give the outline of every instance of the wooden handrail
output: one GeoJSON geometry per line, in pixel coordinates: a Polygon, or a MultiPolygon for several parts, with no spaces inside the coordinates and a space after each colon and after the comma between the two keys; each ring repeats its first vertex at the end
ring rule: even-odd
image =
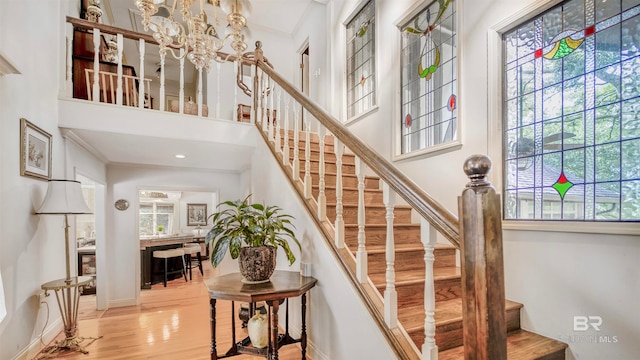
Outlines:
{"type": "Polygon", "coordinates": [[[422,216],[426,219],[449,241],[457,248],[460,249],[460,240],[458,218],[429,195],[387,160],[382,157],[348,130],[344,125],[327,113],[316,103],[297,89],[274,70],[259,57],[255,60],[258,67],[281,87],[285,91],[297,101],[348,148],[364,161],[367,165],[372,170],[422,216]]]}
{"type": "MultiPolygon", "coordinates": [[[[148,43],[158,44],[158,42],[150,35],[129,30],[112,26],[102,24],[82,19],[75,18],[67,16],[65,20],[76,28],[87,29],[91,30],[95,28],[100,30],[101,33],[105,33],[113,35],[122,34],[124,38],[139,40],[141,39],[148,43]]],[[[224,52],[218,51],[216,56],[227,61],[232,62],[236,59],[235,55],[229,54],[224,52]]]]}

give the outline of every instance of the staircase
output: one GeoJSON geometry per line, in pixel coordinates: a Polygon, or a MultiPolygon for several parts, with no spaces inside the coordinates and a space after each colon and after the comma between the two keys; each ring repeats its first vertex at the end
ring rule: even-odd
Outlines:
{"type": "MultiPolygon", "coordinates": [[[[420,224],[411,222],[411,207],[396,205],[394,209],[395,269],[395,283],[398,301],[398,321],[417,349],[421,348],[425,339],[425,319],[424,296],[425,273],[424,248],[420,238],[420,224]]],[[[450,244],[436,244],[434,253],[435,257],[434,270],[436,307],[435,312],[436,330],[435,337],[440,359],[464,359],[462,323],[462,296],[460,267],[457,266],[457,250],[450,244]]],[[[385,256],[386,236],[386,212],[379,177],[366,176],[364,182],[366,248],[370,284],[378,291],[376,301],[381,301],[386,285],[386,260],[385,256]]],[[[509,359],[543,359],[547,360],[564,359],[567,344],[520,329],[520,311],[522,304],[506,300],[506,319],[508,335],[507,350],[509,359]]],[[[355,155],[344,154],[342,158],[343,198],[343,216],[345,224],[345,242],[348,252],[340,252],[347,262],[354,264],[358,242],[358,179],[355,172],[355,155]]],[[[326,136],[324,145],[326,213],[328,222],[334,225],[336,218],[336,173],[337,167],[332,136],[326,136]]],[[[319,192],[319,171],[320,147],[318,134],[312,134],[310,144],[310,169],[312,181],[312,199],[307,199],[308,205],[315,208],[319,192]]],[[[299,132],[298,153],[300,161],[300,180],[305,177],[305,133],[299,132]]],[[[288,139],[289,149],[294,149],[294,131],[289,131],[288,139]]],[[[280,143],[285,144],[284,131],[280,131],[280,143]]]]}

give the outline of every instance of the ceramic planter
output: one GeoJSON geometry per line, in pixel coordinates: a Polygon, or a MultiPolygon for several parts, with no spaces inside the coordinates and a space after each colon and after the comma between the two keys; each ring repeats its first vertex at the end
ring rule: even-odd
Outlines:
{"type": "Polygon", "coordinates": [[[268,282],[275,269],[277,252],[275,247],[270,246],[260,246],[258,247],[245,247],[241,248],[238,261],[240,272],[244,278],[243,282],[252,283],[268,282]]]}

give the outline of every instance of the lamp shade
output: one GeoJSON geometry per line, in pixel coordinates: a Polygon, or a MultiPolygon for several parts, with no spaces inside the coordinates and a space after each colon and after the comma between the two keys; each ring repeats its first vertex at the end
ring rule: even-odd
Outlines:
{"type": "Polygon", "coordinates": [[[48,181],[48,188],[43,203],[35,214],[92,214],[82,195],[81,182],[72,180],[60,180],[52,179],[48,181]]]}

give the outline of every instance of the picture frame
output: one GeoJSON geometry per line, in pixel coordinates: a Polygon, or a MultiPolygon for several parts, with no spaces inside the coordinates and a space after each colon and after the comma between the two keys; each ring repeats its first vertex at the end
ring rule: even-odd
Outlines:
{"type": "Polygon", "coordinates": [[[51,176],[52,144],[52,135],[41,129],[24,118],[21,118],[20,137],[20,175],[30,177],[41,180],[49,180],[51,176]]]}
{"type": "Polygon", "coordinates": [[[191,203],[193,204],[187,204],[187,226],[207,226],[207,204],[197,204],[191,203]]]}

